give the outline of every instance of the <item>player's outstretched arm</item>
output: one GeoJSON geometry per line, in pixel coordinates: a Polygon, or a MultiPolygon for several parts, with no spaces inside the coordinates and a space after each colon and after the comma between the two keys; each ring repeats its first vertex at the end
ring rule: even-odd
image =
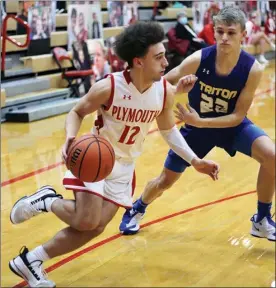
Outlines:
{"type": "Polygon", "coordinates": [[[198,172],[202,173],[207,174],[214,180],[218,180],[219,165],[212,161],[199,159],[189,146],[179,131],[175,124],[175,121],[173,113],[174,93],[173,89],[169,83],[167,83],[167,94],[165,106],[163,110],[160,115],[156,118],[158,127],[161,134],[172,150],[176,153],[182,158],[194,167],[198,172]]]}
{"type": "Polygon", "coordinates": [[[179,80],[184,76],[191,74],[195,74],[200,64],[201,58],[201,50],[199,50],[194,53],[183,60],[180,65],[179,65],[167,73],[164,77],[170,84],[175,85],[176,85],[179,80]]]}
{"type": "Polygon", "coordinates": [[[185,123],[196,127],[203,128],[223,128],[234,127],[238,125],[242,122],[248,111],[251,105],[257,88],[261,79],[263,69],[257,61],[255,61],[254,65],[253,65],[246,84],[241,93],[237,102],[234,110],[231,114],[214,118],[201,118],[195,110],[187,104],[187,110],[180,104],[178,102],[177,107],[178,111],[175,111],[176,116],[180,121],[184,121],[185,123]]]}
{"type": "Polygon", "coordinates": [[[66,134],[66,140],[64,145],[62,149],[62,156],[65,161],[67,157],[67,153],[68,149],[75,138],[80,128],[83,119],[86,115],[90,114],[99,109],[101,105],[107,104],[111,94],[111,80],[108,76],[108,78],[101,80],[93,85],[87,94],[81,98],[68,114],[66,120],[65,126],[66,134]]]}

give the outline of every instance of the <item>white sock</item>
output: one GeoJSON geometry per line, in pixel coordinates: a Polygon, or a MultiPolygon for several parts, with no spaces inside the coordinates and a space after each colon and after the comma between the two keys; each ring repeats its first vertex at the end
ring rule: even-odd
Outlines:
{"type": "Polygon", "coordinates": [[[44,200],[45,202],[46,209],[48,212],[52,212],[51,207],[54,201],[59,200],[57,199],[61,199],[58,197],[49,197],[44,200]]]}
{"type": "Polygon", "coordinates": [[[46,252],[42,245],[39,246],[35,248],[35,249],[31,251],[26,255],[29,262],[32,262],[37,260],[44,261],[49,260],[50,258],[48,254],[46,252]]]}

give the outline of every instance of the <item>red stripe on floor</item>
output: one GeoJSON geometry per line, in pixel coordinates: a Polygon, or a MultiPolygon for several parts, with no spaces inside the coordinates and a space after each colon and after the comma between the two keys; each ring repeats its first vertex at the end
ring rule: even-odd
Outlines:
{"type": "MultiPolygon", "coordinates": [[[[1,183],[1,187],[3,187],[11,184],[25,179],[41,173],[55,168],[61,165],[63,165],[63,162],[60,162],[53,164],[43,168],[37,170],[11,179],[3,182],[1,183]]],[[[275,90],[275,88],[271,88],[264,91],[260,91],[259,93],[255,94],[255,97],[265,93],[268,93],[275,90]]],[[[156,128],[149,131],[148,134],[151,134],[159,130],[156,128]]],[[[181,121],[177,121],[176,124],[177,125],[181,123],[181,121]]]]}
{"type": "MultiPolygon", "coordinates": [[[[141,228],[147,227],[149,226],[166,220],[186,213],[202,208],[223,202],[229,200],[240,197],[255,193],[257,192],[255,191],[251,191],[243,193],[235,195],[234,195],[219,199],[218,200],[206,203],[174,213],[157,219],[141,225],[141,228]]],[[[123,236],[121,234],[116,234],[99,242],[94,244],[75,253],[67,257],[48,267],[46,270],[48,273],[64,265],[69,262],[70,262],[84,254],[89,252],[95,249],[121,237],[123,236]]],[[[27,282],[23,281],[14,286],[13,287],[13,288],[17,288],[26,286],[27,282]]]]}

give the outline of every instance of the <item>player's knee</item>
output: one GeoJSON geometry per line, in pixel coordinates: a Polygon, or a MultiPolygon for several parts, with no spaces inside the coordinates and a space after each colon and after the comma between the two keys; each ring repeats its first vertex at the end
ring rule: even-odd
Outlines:
{"type": "Polygon", "coordinates": [[[99,235],[103,233],[106,227],[106,226],[100,224],[94,231],[96,231],[96,234],[99,235]]]}
{"type": "Polygon", "coordinates": [[[89,217],[81,217],[77,219],[76,220],[74,224],[75,227],[74,228],[79,231],[91,231],[96,229],[99,225],[99,221],[96,220],[89,217]]]}
{"type": "Polygon", "coordinates": [[[267,158],[267,160],[269,163],[269,164],[271,171],[275,171],[275,149],[273,149],[273,150],[269,152],[269,154],[267,158]]]}
{"type": "Polygon", "coordinates": [[[271,173],[275,173],[275,149],[271,149],[267,151],[266,152],[263,158],[262,165],[266,167],[271,173]]]}

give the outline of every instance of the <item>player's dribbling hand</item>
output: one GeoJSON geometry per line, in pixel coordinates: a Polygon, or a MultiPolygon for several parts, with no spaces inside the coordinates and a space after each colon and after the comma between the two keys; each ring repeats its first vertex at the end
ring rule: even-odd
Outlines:
{"type": "Polygon", "coordinates": [[[176,89],[176,93],[188,93],[192,89],[198,78],[194,75],[193,74],[182,77],[180,80],[179,79],[176,89]]]}
{"type": "Polygon", "coordinates": [[[200,127],[200,121],[201,119],[199,115],[196,111],[196,110],[192,108],[189,104],[186,104],[187,108],[188,108],[187,110],[179,103],[177,103],[176,106],[178,110],[174,110],[175,115],[178,120],[185,122],[185,123],[196,127],[200,127]]]}
{"type": "Polygon", "coordinates": [[[68,150],[69,148],[75,139],[75,136],[69,136],[68,138],[67,136],[65,143],[62,148],[62,159],[64,162],[65,164],[68,156],[68,154],[67,156],[68,150]]]}
{"type": "Polygon", "coordinates": [[[191,164],[198,172],[209,175],[214,181],[217,180],[218,180],[218,176],[219,170],[220,168],[218,164],[214,162],[213,161],[196,158],[194,158],[191,163],[191,164]]]}

